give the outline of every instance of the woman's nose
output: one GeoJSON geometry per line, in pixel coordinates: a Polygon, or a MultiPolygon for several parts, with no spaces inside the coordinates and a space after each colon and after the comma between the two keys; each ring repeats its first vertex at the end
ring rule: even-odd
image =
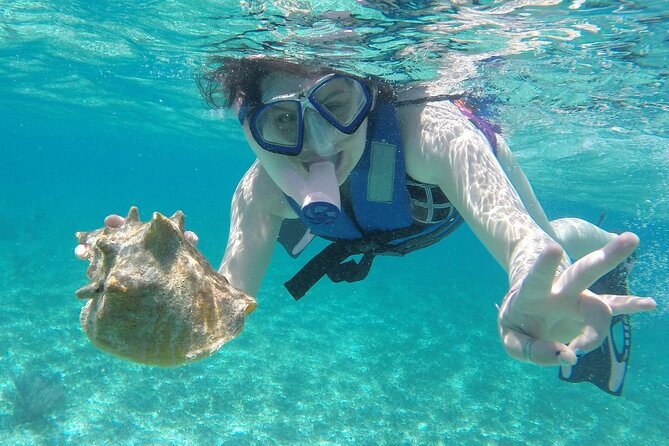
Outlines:
{"type": "Polygon", "coordinates": [[[305,128],[304,133],[305,138],[304,143],[304,149],[324,158],[331,156],[335,153],[335,141],[336,135],[334,134],[336,130],[327,120],[314,110],[309,109],[305,110],[304,123],[305,128]]]}

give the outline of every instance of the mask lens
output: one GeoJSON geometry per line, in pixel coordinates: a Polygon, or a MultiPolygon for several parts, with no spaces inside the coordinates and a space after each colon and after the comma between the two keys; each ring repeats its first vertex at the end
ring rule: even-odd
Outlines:
{"type": "Polygon", "coordinates": [[[252,124],[255,138],[260,145],[267,150],[278,152],[292,152],[297,149],[300,141],[301,113],[301,104],[297,101],[288,100],[274,102],[262,107],[255,115],[252,124]]]}
{"type": "Polygon", "coordinates": [[[325,82],[314,91],[311,96],[311,101],[324,116],[341,131],[352,130],[348,127],[357,126],[362,120],[371,107],[371,99],[369,94],[363,85],[356,79],[344,77],[337,77],[325,82]]]}

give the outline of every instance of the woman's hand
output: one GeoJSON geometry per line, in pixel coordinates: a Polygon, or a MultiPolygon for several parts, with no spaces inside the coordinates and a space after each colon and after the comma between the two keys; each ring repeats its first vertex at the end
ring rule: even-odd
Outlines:
{"type": "MultiPolygon", "coordinates": [[[[111,228],[118,228],[122,226],[125,222],[125,218],[119,215],[115,214],[109,214],[104,220],[104,226],[111,228]]],[[[80,244],[75,247],[75,256],[79,259],[86,260],[89,247],[87,244],[80,244]]],[[[191,231],[184,231],[184,238],[189,242],[195,247],[196,247],[199,240],[197,234],[191,231]]]]}
{"type": "Polygon", "coordinates": [[[628,232],[618,236],[602,248],[587,255],[565,269],[561,274],[556,275],[563,256],[563,249],[557,244],[547,245],[525,278],[519,283],[513,286],[502,302],[498,317],[498,327],[506,352],[514,358],[542,365],[574,365],[580,356],[598,347],[608,335],[612,316],[653,310],[657,303],[651,298],[623,295],[598,295],[588,290],[591,285],[626,259],[638,246],[639,240],[636,235],[628,232]]]}

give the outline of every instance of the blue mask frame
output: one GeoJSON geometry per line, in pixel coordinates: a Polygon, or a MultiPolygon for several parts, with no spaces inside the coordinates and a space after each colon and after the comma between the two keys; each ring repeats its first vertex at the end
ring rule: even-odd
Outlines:
{"type": "Polygon", "coordinates": [[[346,134],[353,134],[367,117],[373,106],[373,96],[369,86],[361,80],[351,76],[336,74],[329,74],[308,89],[294,94],[299,99],[279,99],[253,107],[243,103],[239,111],[238,117],[241,124],[248,120],[251,134],[260,147],[270,152],[290,156],[295,156],[301,153],[304,136],[304,108],[311,108],[315,110],[329,123],[338,130],[346,134]],[[342,78],[352,80],[360,86],[364,96],[364,103],[362,108],[349,123],[345,125],[340,122],[324,107],[315,99],[315,95],[319,88],[331,81],[342,78]],[[295,145],[280,145],[267,141],[263,138],[257,125],[258,117],[267,109],[282,103],[286,103],[297,106],[297,139],[295,145]]]}

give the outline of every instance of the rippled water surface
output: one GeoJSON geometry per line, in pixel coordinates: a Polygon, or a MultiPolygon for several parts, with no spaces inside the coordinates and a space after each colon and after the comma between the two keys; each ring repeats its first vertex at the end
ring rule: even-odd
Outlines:
{"type": "Polygon", "coordinates": [[[662,174],[667,167],[667,44],[666,5],[661,1],[520,1],[467,3],[382,1],[284,1],[272,2],[154,1],[136,2],[14,1],[3,7],[0,34],[3,83],[0,90],[8,106],[22,108],[31,100],[40,105],[38,112],[75,119],[79,113],[94,114],[109,124],[152,128],[161,133],[177,132],[200,136],[220,131],[221,124],[210,124],[191,78],[212,54],[237,55],[261,53],[293,58],[326,57],[331,64],[363,74],[375,74],[399,81],[429,81],[437,91],[476,93],[494,102],[499,120],[538,187],[557,197],[577,189],[581,201],[596,199],[604,207],[666,219],[669,212],[666,197],[667,186],[662,174]],[[622,182],[614,198],[603,185],[612,181],[622,182]],[[553,175],[545,175],[544,168],[550,160],[553,175]],[[655,194],[652,206],[642,199],[655,194]],[[576,161],[583,167],[576,171],[569,167],[576,161]]]}

